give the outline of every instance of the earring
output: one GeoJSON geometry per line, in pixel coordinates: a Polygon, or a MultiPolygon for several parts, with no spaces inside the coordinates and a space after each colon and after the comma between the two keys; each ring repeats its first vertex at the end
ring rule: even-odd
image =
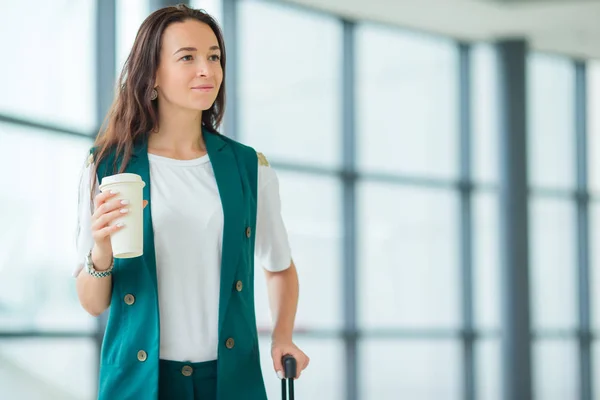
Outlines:
{"type": "Polygon", "coordinates": [[[153,100],[157,99],[158,95],[156,88],[153,88],[151,94],[151,100],[153,100]]]}

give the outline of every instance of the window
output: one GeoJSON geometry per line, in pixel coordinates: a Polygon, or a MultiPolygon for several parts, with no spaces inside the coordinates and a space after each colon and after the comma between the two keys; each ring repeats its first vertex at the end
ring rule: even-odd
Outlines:
{"type": "Polygon", "coordinates": [[[338,166],[341,161],[341,76],[341,23],[336,19],[290,9],[282,5],[256,1],[243,1],[238,3],[239,21],[238,35],[239,63],[240,140],[249,144],[265,154],[270,160],[309,164],[313,166],[328,167],[338,166]]]}
{"type": "Polygon", "coordinates": [[[500,273],[499,228],[499,204],[496,192],[478,192],[473,199],[473,249],[474,255],[473,268],[475,287],[475,302],[474,306],[476,323],[477,328],[487,330],[499,329],[501,325],[500,316],[501,283],[502,279],[500,273]]]}
{"type": "Polygon", "coordinates": [[[118,79],[125,62],[131,50],[137,33],[142,23],[149,14],[150,10],[148,0],[117,0],[116,3],[116,53],[117,51],[116,78],[118,79]]]}
{"type": "Polygon", "coordinates": [[[483,339],[477,342],[476,347],[476,355],[477,357],[475,371],[475,375],[477,380],[476,385],[476,399],[489,400],[501,400],[505,397],[502,395],[503,389],[501,368],[502,356],[502,352],[500,339],[495,338],[491,339],[483,339]]]}
{"type": "Polygon", "coordinates": [[[572,62],[568,59],[536,53],[530,56],[528,60],[528,127],[529,141],[528,146],[529,154],[530,184],[535,187],[549,187],[555,189],[573,189],[575,185],[575,140],[574,97],[575,93],[574,84],[574,70],[572,62]]]}
{"type": "Polygon", "coordinates": [[[92,133],[95,128],[95,20],[95,1],[90,0],[74,1],[52,1],[33,0],[25,2],[11,2],[9,6],[3,6],[0,15],[0,24],[3,28],[3,32],[11,32],[0,36],[0,45],[6,57],[10,57],[10,62],[3,62],[0,67],[0,85],[2,92],[0,99],[0,113],[17,118],[26,119],[86,132],[92,133]],[[20,39],[15,41],[15,35],[20,39]]]}
{"type": "Polygon", "coordinates": [[[360,170],[443,178],[456,178],[458,174],[458,53],[455,45],[452,41],[363,24],[357,27],[356,36],[357,140],[357,162],[360,170]]]}
{"type": "Polygon", "coordinates": [[[588,103],[587,108],[589,141],[588,142],[588,164],[590,188],[596,193],[600,193],[600,113],[597,111],[600,110],[600,61],[597,61],[588,63],[588,85],[587,89],[588,95],[588,103]]]}
{"type": "Polygon", "coordinates": [[[494,47],[488,44],[480,44],[472,47],[471,56],[471,81],[471,102],[472,130],[471,137],[472,142],[473,176],[477,182],[496,183],[498,179],[499,145],[499,111],[496,54],[494,47]]]}
{"type": "Polygon", "coordinates": [[[590,211],[590,246],[591,250],[590,259],[590,276],[591,280],[590,285],[591,290],[590,293],[592,305],[591,309],[592,315],[591,314],[593,328],[600,331],[600,250],[596,244],[600,242],[600,202],[596,201],[591,204],[590,211]]]}
{"type": "Polygon", "coordinates": [[[366,339],[360,346],[360,374],[363,379],[360,399],[395,400],[401,398],[425,400],[458,400],[464,398],[462,387],[461,349],[458,342],[448,340],[430,341],[419,339],[408,341],[401,341],[389,339],[366,339]]]}
{"type": "Polygon", "coordinates": [[[559,340],[553,339],[547,340],[546,339],[535,342],[533,350],[534,373],[533,374],[534,383],[533,388],[536,400],[553,400],[576,399],[580,397],[579,393],[577,345],[574,340],[559,340]]]}
{"type": "Polygon", "coordinates": [[[97,368],[94,362],[97,356],[97,349],[94,341],[86,338],[73,338],[49,339],[33,338],[29,339],[20,339],[0,340],[0,379],[3,399],[47,399],[51,400],[74,399],[94,399],[97,382],[97,368]]]}
{"type": "Polygon", "coordinates": [[[361,182],[358,187],[358,230],[359,234],[358,275],[359,322],[365,328],[458,328],[460,323],[459,282],[458,203],[456,194],[450,191],[386,185],[378,183],[361,182]]]}
{"type": "Polygon", "coordinates": [[[0,329],[46,331],[91,331],[96,324],[81,308],[77,299],[74,282],[71,273],[77,264],[75,244],[77,216],[78,185],[85,159],[91,143],[89,139],[51,134],[22,127],[0,123],[0,155],[3,186],[12,188],[0,193],[0,220],[11,229],[0,231],[0,329]]]}
{"type": "MultiPolygon", "coordinates": [[[[593,193],[592,202],[590,206],[590,246],[591,252],[590,257],[591,295],[592,305],[591,309],[593,326],[596,330],[600,329],[600,278],[600,251],[597,245],[600,239],[600,196],[600,117],[598,111],[600,108],[600,61],[597,61],[588,63],[588,85],[587,89],[588,95],[588,104],[587,108],[588,124],[588,164],[590,191],[593,193]]],[[[600,370],[600,363],[596,363],[596,371],[600,370]]],[[[600,390],[600,384],[597,384],[598,390],[600,390]]],[[[598,377],[600,381],[600,373],[598,377]]]]}
{"type": "Polygon", "coordinates": [[[532,317],[532,326],[536,329],[575,329],[577,321],[576,284],[576,251],[575,208],[571,201],[542,197],[532,197],[530,201],[530,274],[532,317]]]}
{"type": "MultiPolygon", "coordinates": [[[[483,43],[472,46],[470,54],[471,70],[471,102],[470,106],[471,130],[472,179],[478,184],[499,184],[499,118],[497,53],[493,45],[483,43]]],[[[501,288],[499,238],[499,201],[497,187],[482,189],[478,186],[472,199],[473,233],[473,253],[474,305],[475,325],[480,329],[498,329],[500,325],[500,304],[501,288]]],[[[492,371],[486,371],[487,377],[492,371]]]]}

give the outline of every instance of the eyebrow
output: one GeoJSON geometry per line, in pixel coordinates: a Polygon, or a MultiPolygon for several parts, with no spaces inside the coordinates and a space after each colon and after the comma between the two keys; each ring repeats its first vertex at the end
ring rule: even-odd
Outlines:
{"type": "MultiPolygon", "coordinates": [[[[173,55],[183,51],[197,51],[197,48],[193,47],[182,47],[173,53],[173,55]]],[[[218,50],[220,51],[220,49],[218,45],[214,45],[209,48],[209,51],[218,50]]]]}

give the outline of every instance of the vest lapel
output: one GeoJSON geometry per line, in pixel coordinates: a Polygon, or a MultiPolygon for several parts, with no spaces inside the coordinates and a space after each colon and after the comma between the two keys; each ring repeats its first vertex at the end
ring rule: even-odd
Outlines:
{"type": "Polygon", "coordinates": [[[156,260],[151,212],[152,203],[151,198],[151,187],[149,163],[147,149],[147,141],[143,141],[135,146],[131,159],[127,166],[126,171],[140,175],[145,184],[143,191],[143,199],[148,201],[148,204],[143,211],[143,251],[142,260],[149,273],[153,283],[155,292],[158,296],[157,279],[156,260]]]}
{"type": "Polygon", "coordinates": [[[224,216],[220,287],[219,312],[219,333],[220,333],[232,290],[236,271],[244,236],[243,192],[237,158],[231,146],[218,135],[205,131],[203,132],[208,154],[212,165],[222,205],[224,216]]]}

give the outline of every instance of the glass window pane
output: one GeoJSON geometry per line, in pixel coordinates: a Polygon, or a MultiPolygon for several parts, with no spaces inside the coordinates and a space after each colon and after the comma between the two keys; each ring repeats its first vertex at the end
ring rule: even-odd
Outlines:
{"type": "Polygon", "coordinates": [[[534,197],[530,200],[530,221],[531,274],[530,278],[531,288],[532,314],[533,328],[538,329],[574,329],[577,317],[575,284],[577,270],[575,242],[576,233],[575,228],[575,207],[569,200],[534,197]]]}
{"type": "Polygon", "coordinates": [[[341,159],[341,70],[342,26],[340,20],[310,12],[305,12],[272,2],[244,1],[238,3],[239,10],[238,49],[240,53],[239,69],[240,138],[274,160],[284,160],[288,162],[303,162],[321,166],[338,166],[341,159]]]}
{"type": "Polygon", "coordinates": [[[530,184],[534,186],[548,186],[558,188],[575,188],[575,165],[574,154],[575,150],[574,87],[574,69],[572,61],[564,58],[541,54],[534,54],[528,57],[528,111],[530,184]]]}
{"type": "Polygon", "coordinates": [[[472,91],[471,105],[473,176],[475,180],[485,182],[498,182],[498,143],[499,137],[498,133],[499,121],[498,84],[497,80],[498,76],[496,53],[493,45],[483,44],[474,46],[471,53],[472,71],[472,91]]]}
{"type": "Polygon", "coordinates": [[[94,328],[94,320],[83,311],[77,299],[74,280],[71,275],[76,263],[75,237],[77,224],[78,185],[87,152],[92,144],[90,139],[48,133],[0,123],[0,179],[5,187],[12,189],[0,192],[0,221],[11,229],[0,230],[0,329],[32,330],[90,330],[94,328]],[[35,177],[34,181],[23,177],[35,177]]]}
{"type": "Polygon", "coordinates": [[[458,172],[458,54],[456,44],[450,40],[421,35],[390,28],[360,24],[356,30],[357,148],[357,160],[361,169],[406,174],[429,175],[445,178],[455,178],[458,172]]]}
{"type": "Polygon", "coordinates": [[[138,29],[142,23],[149,14],[149,4],[148,0],[116,0],[116,49],[117,53],[116,72],[118,79],[125,61],[128,56],[135,39],[138,29]]]}
{"type": "Polygon", "coordinates": [[[459,271],[458,204],[457,197],[453,191],[396,186],[361,181],[358,187],[358,243],[359,321],[363,327],[400,327],[439,328],[444,327],[459,328],[459,299],[460,277],[459,271]]]}
{"type": "Polygon", "coordinates": [[[595,340],[592,345],[592,375],[593,393],[597,394],[600,393],[600,342],[597,340],[595,340]]]}
{"type": "Polygon", "coordinates": [[[361,394],[360,398],[366,399],[389,400],[396,400],[400,398],[414,400],[457,400],[463,398],[461,348],[459,342],[451,341],[433,341],[419,340],[403,341],[388,339],[364,339],[359,346],[359,354],[361,362],[359,368],[361,394]]]}
{"type": "MultiPolygon", "coordinates": [[[[341,244],[342,240],[341,201],[341,188],[339,182],[333,178],[278,170],[283,217],[288,231],[292,255],[298,271],[301,289],[296,322],[296,330],[327,328],[334,329],[341,327],[343,313],[341,305],[341,244]]],[[[257,317],[258,325],[265,329],[271,326],[267,292],[264,276],[257,267],[255,282],[257,317]]]]}
{"type": "Polygon", "coordinates": [[[97,367],[97,352],[94,340],[83,338],[51,339],[34,338],[30,339],[12,339],[0,340],[0,386],[3,399],[52,400],[79,399],[90,399],[95,398],[97,367]]]}
{"type": "Polygon", "coordinates": [[[488,400],[500,400],[504,399],[502,394],[503,390],[502,385],[502,361],[501,344],[498,339],[484,339],[476,343],[476,369],[475,373],[477,381],[476,385],[477,399],[488,400]]]}
{"type": "MultiPolygon", "coordinates": [[[[344,349],[343,342],[338,339],[317,339],[303,336],[294,339],[295,343],[310,359],[310,363],[307,369],[303,371],[299,381],[294,386],[297,399],[316,399],[339,400],[345,399],[344,376],[344,349]]],[[[260,350],[261,366],[267,392],[267,399],[281,399],[281,382],[277,377],[273,367],[273,363],[270,351],[271,342],[267,337],[260,337],[260,350]]]]}
{"type": "Polygon", "coordinates": [[[588,149],[589,179],[591,188],[596,191],[600,191],[600,113],[597,111],[600,110],[600,61],[596,61],[588,63],[587,78],[588,76],[588,88],[587,86],[588,100],[587,112],[588,118],[588,128],[589,136],[588,149]]]}
{"type": "Polygon", "coordinates": [[[3,6],[0,15],[0,25],[4,31],[13,33],[0,35],[0,47],[5,55],[10,55],[10,62],[1,62],[0,67],[0,87],[2,91],[0,98],[0,113],[26,119],[33,119],[39,122],[57,125],[92,133],[95,128],[95,8],[96,2],[92,0],[50,2],[41,0],[34,0],[25,2],[10,2],[10,6],[3,6]]]}
{"type": "Polygon", "coordinates": [[[596,330],[600,330],[600,247],[596,244],[600,243],[600,203],[594,201],[590,206],[590,278],[590,291],[592,306],[591,305],[592,323],[596,330]]]}
{"type": "Polygon", "coordinates": [[[577,375],[578,368],[577,353],[577,347],[574,340],[540,340],[535,343],[533,347],[534,378],[534,392],[536,400],[554,400],[579,399],[579,387],[577,375]]]}
{"type": "Polygon", "coordinates": [[[500,304],[501,288],[499,240],[499,211],[498,196],[496,192],[477,192],[473,198],[474,226],[473,236],[474,256],[473,268],[476,300],[474,305],[476,318],[476,324],[479,329],[500,329],[500,304]]]}

